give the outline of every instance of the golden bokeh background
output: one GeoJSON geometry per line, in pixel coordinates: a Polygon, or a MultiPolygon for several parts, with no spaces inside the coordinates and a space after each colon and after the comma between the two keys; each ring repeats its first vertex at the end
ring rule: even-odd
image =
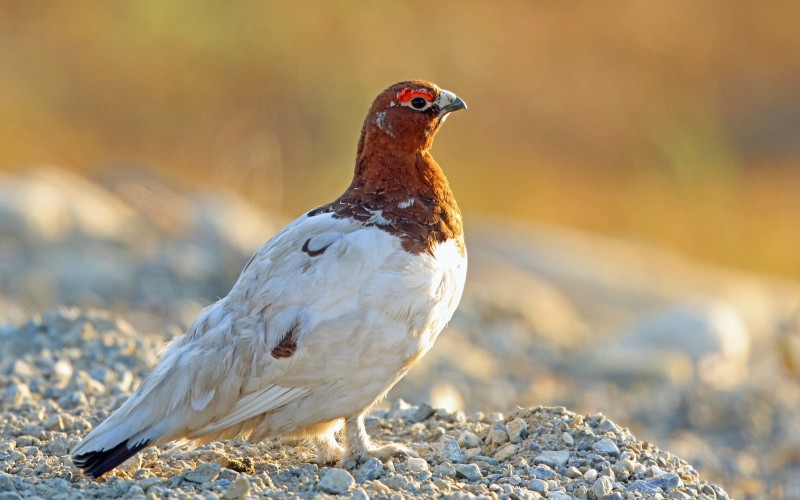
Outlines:
{"type": "Polygon", "coordinates": [[[0,170],[50,163],[91,175],[113,175],[120,167],[151,170],[191,187],[231,187],[265,207],[290,216],[335,197],[348,183],[359,127],[372,97],[389,84],[408,78],[428,78],[464,97],[471,109],[449,121],[434,148],[466,213],[484,212],[519,219],[567,225],[666,246],[711,262],[800,279],[800,39],[798,2],[630,1],[616,3],[538,2],[219,2],[184,0],[165,2],[3,2],[0,6],[0,170]]]}

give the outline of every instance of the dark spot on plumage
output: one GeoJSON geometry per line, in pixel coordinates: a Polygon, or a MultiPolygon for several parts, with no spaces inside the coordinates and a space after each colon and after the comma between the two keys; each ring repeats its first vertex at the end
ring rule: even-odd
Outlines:
{"type": "Polygon", "coordinates": [[[272,349],[271,354],[275,359],[281,359],[291,357],[297,349],[297,345],[294,333],[298,326],[296,322],[284,336],[275,348],[272,349]]]}
{"type": "Polygon", "coordinates": [[[309,245],[311,240],[310,238],[305,241],[301,249],[303,253],[307,253],[311,257],[315,257],[323,254],[330,244],[321,248],[314,250],[309,249],[309,245]]]}

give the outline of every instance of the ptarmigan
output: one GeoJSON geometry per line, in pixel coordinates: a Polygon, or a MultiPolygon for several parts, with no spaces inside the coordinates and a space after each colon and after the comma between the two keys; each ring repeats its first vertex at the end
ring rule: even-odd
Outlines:
{"type": "Polygon", "coordinates": [[[171,342],[159,363],[130,398],[72,449],[73,462],[90,477],[98,477],[148,446],[172,442],[196,444],[243,435],[253,440],[282,435],[307,436],[317,449],[318,461],[354,467],[372,457],[385,458],[406,449],[398,444],[372,445],[364,427],[364,414],[428,351],[457,308],[465,282],[467,263],[460,212],[443,172],[429,153],[434,137],[450,112],[467,108],[461,98],[426,81],[407,81],[393,85],[378,95],[367,114],[358,143],[354,176],[349,188],[336,200],[302,215],[262,246],[246,266],[227,297],[204,309],[185,335],[171,342]],[[336,434],[344,422],[343,446],[336,441],[336,434]]]}

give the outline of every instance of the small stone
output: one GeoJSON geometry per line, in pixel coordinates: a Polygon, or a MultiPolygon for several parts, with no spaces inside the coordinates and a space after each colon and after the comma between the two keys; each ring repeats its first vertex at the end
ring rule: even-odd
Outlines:
{"type": "Polygon", "coordinates": [[[384,469],[383,465],[381,461],[375,458],[371,458],[362,466],[361,471],[364,480],[374,480],[379,478],[383,475],[384,469]]]}
{"type": "Polygon", "coordinates": [[[416,473],[426,472],[430,469],[426,460],[422,458],[418,458],[414,457],[407,460],[406,467],[409,472],[416,473]]]}
{"type": "Polygon", "coordinates": [[[543,465],[539,465],[530,471],[530,472],[535,478],[545,480],[550,479],[556,476],[556,473],[548,467],[543,465]]]}
{"type": "Polygon", "coordinates": [[[625,480],[630,476],[630,471],[622,461],[618,461],[618,462],[614,464],[611,468],[612,472],[614,473],[614,477],[620,480],[625,480]]]}
{"type": "Polygon", "coordinates": [[[440,464],[434,467],[433,473],[438,476],[455,477],[457,473],[456,469],[450,464],[440,464]]]}
{"type": "Polygon", "coordinates": [[[15,486],[13,477],[11,475],[4,473],[0,473],[0,492],[12,491],[16,491],[16,486],[15,486]]]}
{"type": "Polygon", "coordinates": [[[15,359],[12,363],[11,370],[11,374],[12,374],[24,380],[29,381],[35,377],[35,369],[28,364],[24,361],[20,359],[15,359]]]}
{"type": "Polygon", "coordinates": [[[0,494],[0,500],[22,500],[22,498],[18,493],[14,492],[3,492],[1,493],[0,494]]]}
{"type": "Polygon", "coordinates": [[[597,468],[600,476],[608,476],[613,482],[616,478],[614,471],[609,462],[605,461],[600,462],[596,463],[595,467],[597,468]]]}
{"type": "Polygon", "coordinates": [[[157,477],[150,477],[141,480],[138,484],[145,491],[152,487],[161,483],[161,479],[157,477]]]}
{"type": "Polygon", "coordinates": [[[604,498],[610,495],[612,491],[613,487],[611,479],[607,476],[603,476],[595,481],[592,487],[592,492],[599,498],[604,498]]]}
{"type": "Polygon", "coordinates": [[[569,433],[567,432],[563,432],[561,437],[565,444],[569,445],[570,446],[574,445],[574,440],[573,436],[569,433]]]}
{"type": "Polygon", "coordinates": [[[601,453],[605,453],[612,456],[617,457],[619,456],[620,452],[616,444],[607,438],[604,438],[592,444],[592,449],[601,453]]]}
{"type": "Polygon", "coordinates": [[[553,467],[560,467],[565,465],[569,459],[569,451],[555,450],[545,450],[534,458],[534,462],[538,464],[544,464],[553,467]]]}
{"type": "Polygon", "coordinates": [[[494,412],[489,415],[488,420],[489,423],[494,423],[501,422],[505,420],[503,413],[499,412],[494,412]]]}
{"type": "Polygon", "coordinates": [[[457,442],[465,448],[474,448],[482,446],[483,442],[477,435],[472,432],[468,430],[463,430],[459,435],[457,442]]]}
{"type": "Polygon", "coordinates": [[[324,492],[337,495],[347,493],[355,484],[355,480],[349,472],[343,469],[333,468],[327,471],[319,482],[319,486],[324,492]]]}
{"type": "Polygon", "coordinates": [[[595,469],[588,469],[583,475],[584,479],[588,481],[594,481],[597,479],[598,475],[598,471],[595,469]]]}
{"type": "Polygon", "coordinates": [[[31,397],[31,393],[27,384],[21,383],[15,383],[8,386],[5,391],[3,397],[3,402],[8,406],[17,406],[24,402],[28,401],[31,397]]]}
{"type": "Polygon", "coordinates": [[[88,406],[88,401],[85,394],[81,391],[74,391],[66,394],[61,397],[57,400],[58,405],[65,409],[72,409],[80,407],[88,406]]]}
{"type": "Polygon", "coordinates": [[[646,481],[642,480],[635,480],[628,488],[629,493],[635,493],[637,492],[647,496],[651,496],[659,493],[659,489],[646,481]]]}
{"type": "Polygon", "coordinates": [[[488,434],[485,440],[487,444],[494,444],[498,445],[509,441],[509,437],[507,432],[502,429],[492,429],[488,434]]]}
{"type": "Polygon", "coordinates": [[[611,432],[615,434],[619,434],[620,430],[616,424],[610,420],[606,419],[600,423],[597,427],[600,431],[605,432],[611,432]]]}
{"type": "Polygon", "coordinates": [[[509,438],[512,443],[519,443],[523,441],[528,435],[527,424],[522,418],[516,418],[507,424],[507,431],[509,438]]]}
{"type": "Polygon", "coordinates": [[[568,494],[561,491],[551,491],[546,494],[546,498],[548,498],[558,500],[572,500],[572,496],[568,494]]]}
{"type": "Polygon", "coordinates": [[[417,408],[409,403],[402,399],[397,399],[392,405],[387,416],[388,419],[407,419],[417,411],[417,408]]]}
{"type": "Polygon", "coordinates": [[[181,476],[186,480],[195,483],[202,484],[214,480],[219,473],[221,466],[217,463],[202,463],[193,470],[185,471],[181,476]]]}
{"type": "Polygon", "coordinates": [[[461,410],[456,410],[449,415],[449,419],[448,420],[455,423],[464,423],[466,420],[466,414],[461,410]]]}
{"type": "Polygon", "coordinates": [[[625,468],[629,473],[634,471],[635,466],[634,462],[628,459],[623,459],[618,461],[618,464],[625,468]]]}
{"type": "Polygon", "coordinates": [[[67,384],[71,378],[73,374],[73,368],[70,362],[66,359],[57,360],[53,365],[52,375],[56,384],[62,386],[67,384]]]}
{"type": "Polygon", "coordinates": [[[567,469],[567,473],[566,474],[568,478],[575,479],[582,477],[583,477],[583,475],[580,471],[580,470],[573,466],[572,466],[567,469]]]}
{"type": "Polygon", "coordinates": [[[241,498],[249,494],[251,490],[249,481],[243,476],[238,476],[225,491],[222,496],[223,499],[228,500],[232,500],[241,498]]]}
{"type": "Polygon", "coordinates": [[[390,488],[379,480],[376,479],[372,481],[371,485],[377,494],[387,495],[392,492],[392,489],[390,488]]]}
{"type": "Polygon", "coordinates": [[[368,495],[363,489],[359,489],[352,492],[349,498],[351,500],[370,500],[370,499],[368,495]]]}
{"type": "Polygon", "coordinates": [[[539,479],[532,479],[526,484],[529,489],[538,493],[545,493],[548,491],[549,487],[547,482],[543,480],[539,479]]]}
{"type": "Polygon", "coordinates": [[[441,478],[435,478],[433,481],[433,485],[440,490],[440,491],[445,493],[450,491],[450,484],[445,480],[441,478]]]}
{"type": "Polygon", "coordinates": [[[421,422],[428,419],[435,413],[435,409],[429,405],[424,403],[417,407],[415,411],[410,415],[409,420],[416,423],[421,422]]]}
{"type": "Polygon", "coordinates": [[[45,445],[45,449],[50,453],[54,455],[66,455],[71,448],[70,443],[65,437],[61,436],[53,437],[50,442],[45,445]]]}
{"type": "Polygon", "coordinates": [[[45,421],[43,425],[45,429],[53,431],[63,431],[65,428],[64,423],[60,415],[53,415],[45,421]]]}
{"type": "Polygon", "coordinates": [[[495,460],[504,461],[513,456],[518,452],[518,446],[514,444],[508,444],[495,452],[494,456],[495,460]]]}
{"type": "Polygon", "coordinates": [[[138,495],[142,495],[142,497],[145,493],[143,488],[137,484],[132,484],[128,489],[126,493],[125,492],[126,497],[132,497],[138,495]]]}
{"type": "Polygon", "coordinates": [[[684,484],[682,480],[678,474],[674,473],[665,473],[661,475],[648,481],[652,485],[658,487],[662,489],[666,492],[677,487],[683,486],[684,484]]]}
{"type": "Polygon", "coordinates": [[[455,438],[446,435],[442,437],[440,444],[441,447],[439,457],[442,462],[459,463],[463,462],[464,458],[463,454],[455,438]]]}
{"type": "Polygon", "coordinates": [[[482,474],[479,467],[475,464],[463,464],[456,467],[457,477],[465,478],[470,481],[478,481],[483,478],[482,474]]]}
{"type": "Polygon", "coordinates": [[[476,454],[467,456],[465,460],[467,463],[478,462],[484,462],[490,465],[496,466],[500,464],[500,461],[494,458],[489,457],[482,455],[476,454]]]}
{"type": "MultiPolygon", "coordinates": [[[[700,493],[702,493],[708,496],[713,499],[714,498],[716,498],[716,493],[713,488],[710,484],[703,484],[699,489],[700,493]]],[[[649,485],[646,481],[640,481],[643,483],[648,487],[653,488],[655,487],[649,485]]]]}

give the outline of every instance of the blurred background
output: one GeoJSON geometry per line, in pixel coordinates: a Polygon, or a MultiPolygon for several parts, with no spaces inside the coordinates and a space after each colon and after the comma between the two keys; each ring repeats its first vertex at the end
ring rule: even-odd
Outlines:
{"type": "Polygon", "coordinates": [[[466,211],[568,225],[665,245],[712,262],[800,278],[800,56],[800,39],[796,27],[800,6],[795,2],[626,2],[614,8],[599,4],[518,2],[503,5],[449,2],[374,5],[354,2],[238,2],[137,2],[48,4],[5,1],[0,8],[0,169],[47,161],[83,173],[109,173],[120,164],[152,170],[184,185],[231,187],[261,206],[292,215],[337,195],[347,183],[361,122],[373,96],[393,82],[410,78],[427,78],[461,95],[470,105],[469,115],[452,120],[435,149],[466,211]]]}
{"type": "Polygon", "coordinates": [[[124,316],[143,332],[170,337],[185,328],[203,304],[226,293],[250,253],[293,216],[337,197],[349,182],[359,129],[373,97],[390,83],[411,78],[427,78],[463,97],[470,109],[453,117],[438,137],[433,153],[445,170],[465,214],[471,258],[470,283],[461,311],[424,366],[395,395],[487,412],[537,404],[566,404],[577,411],[600,411],[660,446],[677,452],[739,497],[784,493],[800,458],[798,403],[800,238],[800,2],[629,1],[616,4],[561,2],[254,2],[191,2],[1,2],[0,11],[0,323],[11,324],[61,305],[106,308],[124,316]]]}

